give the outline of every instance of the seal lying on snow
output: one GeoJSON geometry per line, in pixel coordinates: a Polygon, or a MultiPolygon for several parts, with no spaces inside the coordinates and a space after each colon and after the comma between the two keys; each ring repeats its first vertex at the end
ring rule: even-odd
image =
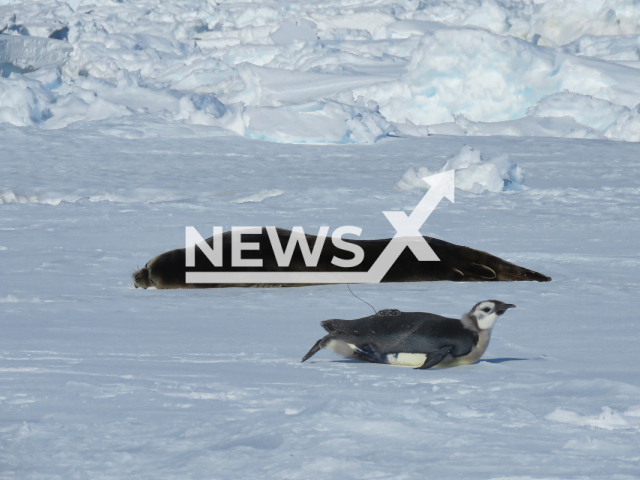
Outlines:
{"type": "MultiPolygon", "coordinates": [[[[262,259],[260,267],[240,267],[231,265],[231,232],[225,232],[216,237],[221,251],[222,266],[215,267],[201,248],[195,247],[194,267],[187,267],[187,253],[185,248],[168,251],[153,258],[144,267],[133,274],[134,286],[142,288],[155,287],[159,289],[178,288],[210,288],[236,286],[253,287],[276,286],[302,286],[300,283],[274,285],[257,282],[237,283],[186,283],[186,272],[367,272],[392,239],[364,240],[343,239],[344,243],[358,245],[364,253],[364,259],[356,267],[344,268],[335,265],[335,257],[343,260],[351,254],[344,248],[337,248],[331,240],[324,243],[315,267],[307,267],[299,242],[295,247],[288,266],[279,266],[277,255],[274,251],[267,231],[263,227],[258,234],[243,234],[243,243],[255,243],[254,248],[242,250],[242,259],[262,259]]],[[[456,281],[551,281],[550,277],[516,265],[485,252],[428,237],[423,237],[441,261],[419,261],[410,249],[405,248],[384,276],[381,282],[411,282],[449,280],[456,281]]],[[[278,238],[283,251],[289,243],[292,232],[285,229],[275,229],[271,233],[278,238]]],[[[318,237],[311,235],[305,235],[310,250],[315,252],[315,243],[318,237]]],[[[214,245],[214,236],[205,240],[211,249],[214,245]]],[[[310,281],[307,285],[317,283],[310,281]]]]}
{"type": "Polygon", "coordinates": [[[328,348],[343,356],[373,363],[381,363],[416,367],[420,369],[426,369],[436,366],[448,366],[467,365],[475,362],[481,358],[488,346],[492,329],[498,317],[514,305],[495,300],[487,300],[477,304],[459,320],[421,312],[406,313],[395,310],[383,310],[374,315],[355,320],[327,320],[320,323],[329,334],[317,341],[308,353],[303,357],[302,362],[306,361],[321,349],[328,348]]]}

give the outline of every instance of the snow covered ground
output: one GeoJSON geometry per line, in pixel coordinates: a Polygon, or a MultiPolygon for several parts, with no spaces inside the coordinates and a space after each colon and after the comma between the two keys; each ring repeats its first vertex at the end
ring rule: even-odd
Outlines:
{"type": "Polygon", "coordinates": [[[0,479],[310,479],[640,479],[640,325],[638,321],[640,210],[640,4],[631,0],[567,1],[435,0],[215,3],[204,1],[0,1],[0,207],[0,479]],[[444,199],[422,229],[424,234],[481,249],[553,277],[550,283],[424,283],[351,286],[355,293],[377,307],[459,316],[480,300],[494,298],[518,305],[498,320],[486,357],[472,366],[424,371],[343,360],[323,351],[302,365],[299,359],[323,333],[319,321],[330,318],[358,318],[372,312],[342,285],[277,289],[238,289],[166,291],[133,289],[130,274],[157,253],[183,246],[185,225],[207,234],[214,225],[301,225],[311,232],[323,225],[362,227],[364,239],[391,236],[394,232],[382,210],[412,210],[424,193],[423,174],[458,168],[455,205],[444,199]]]}
{"type": "Polygon", "coordinates": [[[2,478],[412,478],[638,478],[640,461],[640,327],[637,314],[640,221],[638,145],[611,141],[434,136],[422,139],[388,139],[371,146],[317,146],[283,145],[227,136],[208,136],[197,129],[172,137],[174,125],[156,126],[158,136],[138,139],[120,138],[113,132],[126,126],[103,123],[53,131],[34,128],[2,127],[2,178],[24,202],[0,205],[0,307],[2,326],[0,369],[2,478]],[[554,277],[551,283],[445,283],[358,285],[353,290],[376,307],[458,316],[478,301],[493,297],[518,305],[498,321],[486,358],[473,366],[427,371],[341,360],[324,351],[303,365],[299,359],[322,334],[319,321],[329,318],[357,318],[371,312],[341,285],[284,289],[244,289],[164,291],[132,289],[130,273],[157,253],[183,245],[184,225],[194,225],[204,233],[214,225],[360,226],[366,238],[393,234],[381,210],[413,207],[423,194],[421,190],[395,191],[394,184],[409,167],[438,169],[466,143],[489,159],[507,153],[524,170],[527,191],[475,194],[457,189],[455,205],[444,200],[425,225],[424,233],[486,250],[554,277]],[[284,193],[259,201],[239,203],[235,200],[278,189],[284,193]]]}

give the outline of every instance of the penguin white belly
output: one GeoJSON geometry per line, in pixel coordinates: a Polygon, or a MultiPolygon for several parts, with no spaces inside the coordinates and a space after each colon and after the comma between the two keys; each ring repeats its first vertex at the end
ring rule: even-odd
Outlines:
{"type": "Polygon", "coordinates": [[[348,343],[342,340],[337,339],[333,339],[328,342],[325,348],[331,349],[337,354],[341,356],[348,357],[352,357],[352,356],[356,349],[356,346],[348,343]]]}
{"type": "Polygon", "coordinates": [[[419,367],[425,363],[427,356],[426,354],[414,353],[398,353],[394,354],[388,354],[386,358],[388,363],[392,365],[419,367]]]}

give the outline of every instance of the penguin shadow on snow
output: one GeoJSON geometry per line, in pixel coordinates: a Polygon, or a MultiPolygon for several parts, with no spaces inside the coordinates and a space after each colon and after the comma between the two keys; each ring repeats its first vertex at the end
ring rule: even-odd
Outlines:
{"type": "Polygon", "coordinates": [[[506,358],[482,359],[474,363],[475,364],[486,362],[487,363],[497,364],[514,361],[521,361],[532,360],[529,358],[514,358],[508,357],[506,358]]]}
{"type": "MultiPolygon", "coordinates": [[[[533,360],[530,358],[518,358],[507,357],[503,358],[481,359],[469,365],[477,365],[483,363],[499,364],[508,362],[517,361],[524,361],[533,360]]],[[[318,360],[311,362],[311,364],[336,363],[359,364],[366,364],[371,362],[362,361],[350,358],[346,359],[338,359],[322,360],[318,360]]],[[[438,367],[441,368],[451,368],[449,367],[438,367]]]]}

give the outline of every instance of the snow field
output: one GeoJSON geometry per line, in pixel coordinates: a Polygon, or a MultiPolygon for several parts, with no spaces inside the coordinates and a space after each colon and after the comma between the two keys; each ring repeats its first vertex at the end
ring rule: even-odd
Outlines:
{"type": "Polygon", "coordinates": [[[638,479],[639,398],[636,317],[638,211],[638,144],[605,141],[492,137],[467,138],[436,136],[423,139],[385,139],[372,146],[320,146],[284,145],[226,136],[207,136],[196,126],[177,131],[170,123],[131,124],[103,122],[76,125],[57,131],[3,125],[1,177],[10,191],[51,199],[50,203],[4,203],[0,220],[0,316],[3,334],[0,349],[0,442],[3,454],[0,478],[310,478],[549,478],[638,479]],[[368,239],[393,234],[381,211],[412,208],[424,193],[420,189],[396,191],[393,184],[410,168],[435,170],[464,157],[487,161],[508,155],[523,173],[528,190],[473,193],[457,188],[455,205],[444,200],[426,223],[423,233],[484,250],[554,277],[552,283],[427,283],[352,286],[354,292],[377,307],[458,316],[481,299],[496,298],[518,305],[498,322],[485,358],[473,366],[427,371],[342,360],[324,351],[303,365],[299,359],[323,333],[319,321],[329,318],[357,318],[371,312],[341,285],[308,288],[159,291],[133,289],[129,273],[156,254],[183,245],[185,224],[206,232],[214,225],[302,225],[312,231],[322,225],[359,225],[368,239]],[[139,139],[125,135],[145,127],[139,139]]]}

